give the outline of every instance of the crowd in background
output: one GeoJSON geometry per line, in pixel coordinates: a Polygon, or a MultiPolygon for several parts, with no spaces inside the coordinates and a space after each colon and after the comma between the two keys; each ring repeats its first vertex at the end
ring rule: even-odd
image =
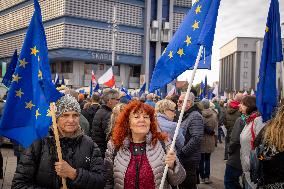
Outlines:
{"type": "MultiPolygon", "coordinates": [[[[284,188],[284,110],[282,105],[275,109],[273,118],[264,124],[261,117],[257,110],[255,96],[245,95],[241,93],[236,94],[234,99],[227,100],[211,99],[199,99],[196,91],[192,90],[186,103],[185,110],[175,145],[175,149],[169,150],[174,135],[185,94],[168,96],[164,100],[154,94],[143,94],[140,98],[134,97],[130,100],[126,98],[124,93],[113,89],[105,89],[102,94],[96,92],[90,97],[85,94],[78,94],[75,90],[68,89],[63,92],[77,100],[77,103],[67,98],[62,103],[70,101],[73,105],[59,113],[58,120],[69,111],[78,113],[78,125],[80,129],[73,132],[72,136],[67,136],[68,131],[61,130],[62,138],[69,138],[73,140],[63,140],[63,152],[66,162],[73,166],[66,168],[68,174],[60,174],[58,170],[62,165],[55,167],[57,175],[52,168],[45,169],[47,165],[39,163],[35,160],[29,159],[42,155],[35,155],[38,144],[34,144],[28,149],[24,151],[15,144],[15,151],[18,158],[18,165],[13,181],[13,188],[21,188],[25,186],[45,186],[44,183],[51,188],[56,188],[60,185],[57,177],[62,176],[67,179],[68,188],[92,188],[94,183],[99,188],[158,188],[161,182],[165,164],[170,166],[164,188],[196,189],[199,183],[209,184],[213,181],[210,178],[211,166],[210,157],[218,143],[225,143],[224,159],[226,164],[224,183],[226,189],[253,189],[258,187],[267,188],[284,188]],[[91,163],[86,165],[75,161],[84,160],[86,152],[91,163]],[[32,175],[27,180],[27,173],[32,170],[36,173],[41,173],[39,178],[32,175]],[[44,182],[45,177],[54,177],[54,182],[44,182]],[[86,150],[80,151],[79,146],[85,145],[86,150]],[[75,141],[80,141],[77,146],[70,145],[75,141]],[[82,145],[81,140],[83,135],[87,137],[82,145]],[[29,167],[31,162],[37,164],[33,167],[29,167]],[[95,146],[91,147],[90,141],[94,142],[95,146]],[[96,153],[88,152],[92,148],[96,153]],[[96,177],[93,182],[87,180],[96,177]],[[78,102],[79,109],[74,109],[78,102]],[[71,158],[75,153],[78,158],[71,158]]],[[[46,146],[38,150],[50,150],[46,146]]],[[[49,139],[43,139],[48,144],[49,139]]],[[[57,162],[52,159],[50,161],[57,162]]]]}

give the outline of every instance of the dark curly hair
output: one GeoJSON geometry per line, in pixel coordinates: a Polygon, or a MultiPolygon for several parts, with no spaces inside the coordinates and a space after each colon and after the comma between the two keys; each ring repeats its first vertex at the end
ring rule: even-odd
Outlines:
{"type": "Polygon", "coordinates": [[[154,147],[155,146],[158,140],[165,141],[166,141],[168,137],[166,133],[158,132],[157,129],[158,126],[155,114],[155,112],[154,108],[149,105],[145,104],[142,102],[137,100],[133,100],[128,104],[124,107],[123,111],[117,117],[115,125],[113,129],[112,138],[115,148],[118,149],[123,145],[123,141],[124,141],[126,137],[131,137],[131,134],[129,122],[129,117],[131,112],[136,113],[141,111],[146,113],[146,114],[150,116],[150,131],[152,135],[152,139],[151,143],[154,147]]]}

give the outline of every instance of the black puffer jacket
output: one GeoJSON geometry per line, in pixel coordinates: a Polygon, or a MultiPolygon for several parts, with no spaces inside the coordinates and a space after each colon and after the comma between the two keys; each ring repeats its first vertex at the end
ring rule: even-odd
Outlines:
{"type": "Polygon", "coordinates": [[[183,129],[183,133],[185,137],[185,141],[184,146],[182,149],[182,151],[179,155],[182,163],[186,163],[198,165],[200,160],[201,146],[200,147],[204,134],[204,123],[202,115],[198,112],[200,111],[197,106],[193,106],[188,110],[184,113],[183,120],[181,124],[181,128],[183,129]]]}
{"type": "Polygon", "coordinates": [[[94,142],[97,144],[101,151],[103,158],[105,153],[107,147],[107,143],[106,136],[108,131],[108,127],[110,120],[111,115],[112,113],[112,109],[109,107],[105,105],[101,105],[101,107],[96,113],[93,120],[91,131],[91,136],[94,142]]]}
{"type": "Polygon", "coordinates": [[[90,126],[91,126],[94,118],[95,114],[100,107],[100,105],[98,104],[92,104],[89,108],[85,109],[83,109],[81,113],[83,114],[81,115],[85,115],[84,116],[88,121],[90,126]]]}
{"type": "MultiPolygon", "coordinates": [[[[41,140],[34,142],[31,147],[24,151],[23,155],[22,155],[16,170],[12,183],[12,189],[59,189],[62,183],[60,177],[56,174],[54,165],[58,160],[55,145],[55,141],[53,136],[49,136],[41,140]]],[[[86,135],[82,135],[75,138],[64,138],[60,139],[62,149],[63,159],[77,171],[77,176],[75,180],[66,179],[68,189],[85,189],[100,188],[104,188],[105,182],[104,175],[105,171],[101,154],[96,144],[86,135]]]]}

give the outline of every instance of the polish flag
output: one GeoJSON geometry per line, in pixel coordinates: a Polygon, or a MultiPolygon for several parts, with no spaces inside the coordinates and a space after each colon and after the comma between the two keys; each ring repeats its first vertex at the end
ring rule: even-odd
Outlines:
{"type": "Polygon", "coordinates": [[[98,83],[101,84],[102,84],[111,88],[112,87],[115,85],[115,80],[112,68],[111,66],[107,71],[107,72],[102,75],[98,80],[98,83]]]}

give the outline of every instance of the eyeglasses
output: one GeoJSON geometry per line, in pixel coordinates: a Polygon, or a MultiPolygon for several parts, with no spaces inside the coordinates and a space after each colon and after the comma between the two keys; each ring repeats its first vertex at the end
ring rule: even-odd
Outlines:
{"type": "Polygon", "coordinates": [[[168,111],[175,112],[175,110],[169,109],[167,110],[170,110],[168,111]]]}
{"type": "MultiPolygon", "coordinates": [[[[178,104],[182,104],[184,100],[178,100],[177,104],[178,102],[178,104]]],[[[189,99],[188,101],[190,101],[189,99]]]]}
{"type": "Polygon", "coordinates": [[[110,99],[120,101],[120,99],[118,98],[112,98],[110,99]]]}

